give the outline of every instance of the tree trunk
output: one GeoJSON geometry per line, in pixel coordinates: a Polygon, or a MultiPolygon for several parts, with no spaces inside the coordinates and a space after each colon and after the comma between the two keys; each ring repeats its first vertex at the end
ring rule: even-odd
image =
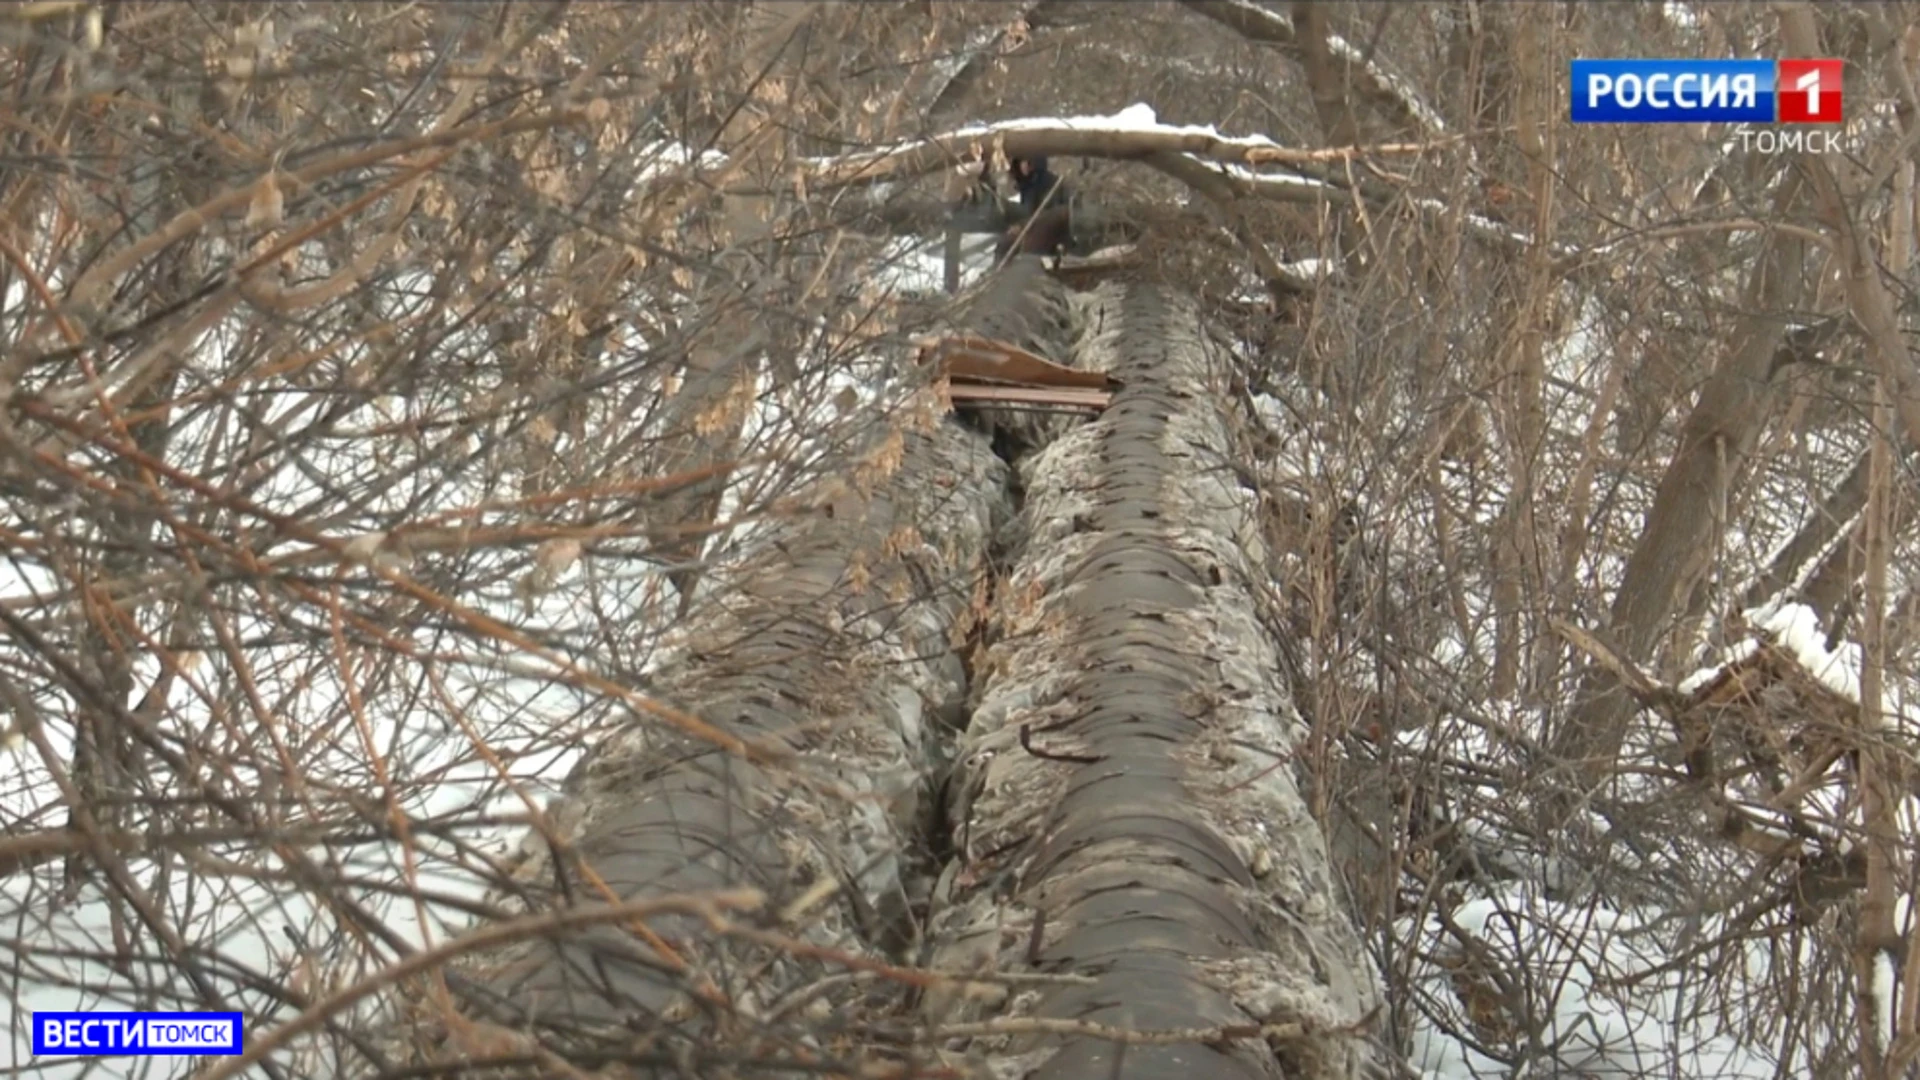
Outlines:
{"type": "Polygon", "coordinates": [[[1526,164],[1535,217],[1530,223],[1532,246],[1523,258],[1515,258],[1512,278],[1518,286],[1502,298],[1508,310],[1508,327],[1498,374],[1502,391],[1495,414],[1505,445],[1509,486],[1493,549],[1493,592],[1496,633],[1493,696],[1510,700],[1522,686],[1521,672],[1530,674],[1523,701],[1542,688],[1547,678],[1540,643],[1551,640],[1527,616],[1546,607],[1547,586],[1536,505],[1547,424],[1545,352],[1556,282],[1551,267],[1554,228],[1552,127],[1553,77],[1549,72],[1553,8],[1537,7],[1518,11],[1508,32],[1511,112],[1515,122],[1515,147],[1526,164]]]}
{"type": "MultiPolygon", "coordinates": [[[[1732,478],[1741,460],[1752,451],[1769,413],[1781,347],[1805,289],[1806,240],[1790,233],[1776,233],[1767,241],[1747,284],[1740,333],[1702,390],[1681,431],[1678,450],[1661,481],[1610,611],[1611,626],[1625,655],[1643,663],[1648,660],[1675,616],[1688,610],[1692,592],[1704,578],[1724,528],[1732,478]]],[[[1587,700],[1555,737],[1554,748],[1561,755],[1580,759],[1588,775],[1596,779],[1610,772],[1633,712],[1603,673],[1593,672],[1582,689],[1587,700]]],[[[1796,174],[1781,184],[1774,211],[1782,217],[1796,204],[1801,182],[1796,174]]]]}
{"type": "Polygon", "coordinates": [[[1058,1078],[1348,1077],[1370,1057],[1359,1037],[1376,1002],[1373,975],[1332,880],[1322,835],[1295,787],[1289,755],[1301,735],[1274,642],[1261,627],[1248,583],[1265,574],[1252,494],[1236,484],[1229,462],[1228,374],[1187,304],[1147,287],[1105,289],[1083,307],[1075,361],[1125,381],[1105,413],[1040,451],[1025,470],[1027,538],[995,605],[976,709],[965,737],[950,816],[955,857],[937,890],[930,932],[935,968],[1054,980],[1037,984],[971,983],[926,995],[925,1018],[954,1038],[947,1050],[992,1058],[998,1075],[1058,1078]],[[1116,1029],[1156,1033],[1153,1039],[1114,1039],[1116,1029]]]}
{"type": "Polygon", "coordinates": [[[1295,0],[1291,12],[1315,112],[1323,135],[1329,146],[1353,146],[1361,143],[1359,122],[1355,114],[1355,103],[1342,65],[1333,58],[1328,40],[1329,30],[1324,6],[1311,0],[1295,0]]]}

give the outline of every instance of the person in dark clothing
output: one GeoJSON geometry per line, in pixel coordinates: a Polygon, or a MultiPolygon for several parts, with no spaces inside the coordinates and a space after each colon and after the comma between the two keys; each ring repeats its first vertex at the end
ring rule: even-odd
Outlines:
{"type": "Polygon", "coordinates": [[[1047,207],[1066,204],[1067,200],[1066,188],[1058,176],[1048,168],[1048,159],[1042,155],[1030,158],[1012,158],[1009,164],[1024,212],[1029,216],[1047,207]]]}
{"type": "Polygon", "coordinates": [[[1011,252],[1058,255],[1072,242],[1072,215],[1068,190],[1059,177],[1049,169],[1044,155],[1031,158],[1013,158],[1010,167],[1019,195],[1019,202],[1011,224],[997,246],[996,259],[1003,259],[1011,252]]]}

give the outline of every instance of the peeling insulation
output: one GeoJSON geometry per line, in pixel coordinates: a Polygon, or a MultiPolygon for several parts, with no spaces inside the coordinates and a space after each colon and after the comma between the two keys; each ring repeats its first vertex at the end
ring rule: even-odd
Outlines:
{"type": "MultiPolygon", "coordinates": [[[[943,730],[938,716],[959,714],[966,677],[954,637],[977,593],[996,520],[1006,516],[1006,470],[982,436],[940,416],[925,395],[916,414],[884,424],[861,462],[817,486],[795,518],[773,524],[743,561],[716,570],[715,600],[694,610],[680,658],[665,670],[651,695],[732,735],[791,748],[797,757],[763,766],[680,734],[657,719],[638,719],[596,748],[572,777],[560,820],[562,866],[538,859],[534,894],[557,906],[752,887],[770,898],[758,921],[807,895],[813,902],[777,932],[856,957],[882,956],[881,939],[904,920],[903,853],[919,849],[943,730]]],[[[501,1024],[711,1031],[715,1000],[731,1013],[752,1016],[836,967],[777,948],[718,937],[691,916],[664,916],[647,923],[689,966],[680,969],[623,925],[601,925],[523,946],[485,966],[482,981],[499,995],[495,1007],[474,1009],[501,1024]],[[710,980],[705,1002],[688,996],[687,986],[710,980]]]]}
{"type": "Polygon", "coordinates": [[[1297,790],[1292,755],[1303,734],[1284,684],[1278,644],[1257,615],[1255,586],[1267,569],[1254,495],[1238,483],[1228,365],[1187,302],[1142,285],[1072,295],[1032,260],[1008,267],[961,315],[958,329],[1119,380],[1108,409],[1092,420],[994,412],[943,418],[931,393],[913,416],[877,427],[864,459],[821,481],[738,562],[715,570],[714,601],[696,608],[653,696],[734,736],[791,748],[793,759],[763,766],[639,718],[598,747],[572,777],[553,845],[532,837],[521,906],[554,908],[752,886],[771,900],[750,922],[762,937],[727,936],[687,915],[569,930],[470,965],[467,1013],[516,1030],[661,1034],[702,1052],[772,1035],[762,1018],[777,1015],[784,1044],[837,1053],[834,1032],[895,1032],[886,1045],[952,1075],[1027,1080],[1353,1077],[1376,1074],[1377,977],[1337,896],[1321,831],[1297,790]],[[913,980],[860,978],[876,963],[932,968],[913,980]],[[922,869],[946,860],[930,897],[922,869]]]}
{"type": "Polygon", "coordinates": [[[1114,286],[1076,303],[1070,363],[1113,372],[1125,383],[1106,412],[1023,460],[1025,541],[998,593],[950,810],[956,859],[943,879],[930,929],[938,968],[1068,976],[1063,984],[1014,987],[1011,993],[927,994],[926,1021],[937,1026],[999,1020],[1007,1031],[951,1039],[947,1051],[987,1062],[998,1078],[1352,1077],[1371,1064],[1364,1030],[1377,1004],[1374,974],[1337,896],[1321,832],[1297,790],[1289,756],[1301,736],[1274,642],[1257,617],[1250,581],[1264,571],[1254,501],[1229,468],[1228,374],[1188,305],[1151,288],[1114,286]],[[1137,1030],[1233,1032],[1226,1038],[1152,1044],[1011,1022],[1031,1018],[1137,1030]]]}

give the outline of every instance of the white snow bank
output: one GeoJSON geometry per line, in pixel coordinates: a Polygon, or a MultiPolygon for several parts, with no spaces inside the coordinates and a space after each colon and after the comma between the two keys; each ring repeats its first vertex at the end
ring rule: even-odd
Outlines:
{"type": "MultiPolygon", "coordinates": [[[[1796,660],[1811,675],[1833,693],[1857,704],[1860,700],[1861,649],[1858,643],[1848,642],[1829,650],[1817,614],[1807,605],[1777,598],[1743,613],[1746,622],[1796,660]]],[[[1679,693],[1690,694],[1700,689],[1731,665],[1748,658],[1761,647],[1762,640],[1749,637],[1722,649],[1718,661],[1691,672],[1677,686],[1679,693]]]]}
{"type": "MultiPolygon", "coordinates": [[[[1745,1045],[1728,1031],[1739,1017],[1723,1017],[1701,997],[1707,986],[1684,967],[1662,970],[1670,958],[1660,942],[1634,914],[1574,907],[1517,891],[1466,902],[1450,913],[1450,920],[1471,943],[1464,945],[1437,915],[1420,926],[1402,925],[1403,935],[1419,939],[1423,962],[1411,974],[1425,1005],[1416,1022],[1411,1063],[1434,1080],[1475,1080],[1516,1075],[1509,1067],[1473,1049],[1424,1013],[1437,1012],[1445,1025],[1501,1042],[1501,1031],[1525,1019],[1507,1016],[1500,979],[1529,1001],[1545,1027],[1535,1045],[1557,1048],[1550,1061],[1536,1061],[1520,1074],[1618,1078],[1653,1076],[1691,1076],[1761,1080],[1777,1071],[1761,1047],[1745,1045]]],[[[1512,1032],[1524,1047],[1525,1033],[1512,1032]]]]}
{"type": "MultiPolygon", "coordinates": [[[[881,254],[867,278],[868,284],[884,293],[900,296],[933,296],[943,293],[945,267],[944,238],[930,242],[916,237],[900,237],[891,242],[881,254]]],[[[994,263],[994,238],[963,237],[959,264],[961,289],[966,288],[977,282],[992,270],[994,263]]]]}
{"type": "Polygon", "coordinates": [[[1829,650],[1817,615],[1807,604],[1775,602],[1745,612],[1748,621],[1773,638],[1778,645],[1795,657],[1804,668],[1824,685],[1847,700],[1858,703],[1860,699],[1861,650],[1857,643],[1844,643],[1837,649],[1829,650]]]}

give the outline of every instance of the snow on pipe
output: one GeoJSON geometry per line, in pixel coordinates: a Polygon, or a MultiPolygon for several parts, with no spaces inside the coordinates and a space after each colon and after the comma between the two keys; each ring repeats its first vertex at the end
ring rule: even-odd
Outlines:
{"type": "MultiPolygon", "coordinates": [[[[882,425],[862,458],[815,485],[807,510],[778,523],[737,563],[716,568],[715,599],[692,612],[679,657],[663,665],[652,694],[742,739],[792,747],[795,760],[759,765],[640,718],[607,738],[577,768],[557,811],[565,888],[557,890],[545,840],[530,835],[535,891],[548,903],[584,905],[620,901],[754,886],[768,894],[768,912],[781,912],[802,894],[816,901],[780,931],[854,956],[883,956],[879,935],[903,915],[902,853],[917,849],[942,709],[957,718],[967,689],[951,628],[964,621],[984,569],[991,532],[1006,515],[1006,470],[981,436],[941,417],[927,394],[917,397],[914,413],[882,425]]],[[[838,968],[742,940],[718,938],[693,916],[667,916],[647,923],[694,971],[689,978],[624,925],[609,924],[519,946],[468,968],[466,984],[489,992],[462,1005],[471,1014],[514,1029],[660,1030],[698,1036],[710,1012],[685,994],[690,981],[710,980],[735,1018],[762,1015],[784,995],[838,968]]]]}
{"type": "Polygon", "coordinates": [[[1223,465],[1230,450],[1224,358],[1209,348],[1192,308],[1151,288],[1108,286],[1083,305],[1074,366],[1108,370],[1125,382],[1104,414],[1042,448],[1024,464],[1026,541],[991,617],[991,639],[948,808],[956,856],[936,889],[929,931],[936,968],[980,973],[983,978],[925,997],[924,1021],[953,1035],[947,1050],[987,1061],[996,1076],[1168,1078],[1349,1077],[1378,1064],[1366,1040],[1355,1036],[1377,1003],[1377,980],[1340,903],[1321,834],[1295,786],[1288,756],[1300,737],[1275,647],[1260,623],[1247,581],[1264,571],[1253,503],[1223,465]],[[1161,1033],[1165,1040],[1117,1042],[1108,1028],[1161,1033]],[[995,974],[1055,976],[1053,984],[995,980],[995,974]]]}

